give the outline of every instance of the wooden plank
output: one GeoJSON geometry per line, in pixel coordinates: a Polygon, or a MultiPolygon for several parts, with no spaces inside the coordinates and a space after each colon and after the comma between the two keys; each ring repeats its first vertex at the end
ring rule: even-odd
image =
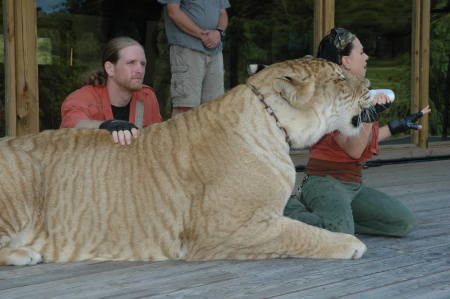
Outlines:
{"type": "Polygon", "coordinates": [[[318,46],[320,42],[323,37],[323,5],[324,5],[322,0],[315,0],[314,3],[314,27],[313,48],[313,56],[316,56],[316,52],[318,48],[318,46]]]}
{"type": "Polygon", "coordinates": [[[447,273],[450,266],[450,203],[448,199],[448,181],[443,180],[448,172],[450,161],[432,162],[384,166],[367,170],[367,174],[373,183],[385,188],[392,196],[394,191],[405,196],[400,198],[404,203],[413,208],[418,218],[418,227],[405,238],[392,238],[368,236],[359,236],[368,247],[366,255],[360,260],[343,260],[279,259],[252,261],[235,261],[189,262],[175,261],[151,263],[139,262],[87,262],[63,264],[46,264],[29,267],[0,267],[0,298],[30,297],[35,298],[66,297],[111,298],[162,297],[221,298],[244,297],[257,298],[275,296],[295,298],[303,297],[326,298],[339,296],[370,297],[382,297],[386,294],[395,294],[389,297],[401,297],[400,288],[410,288],[413,282],[421,287],[422,293],[416,291],[404,292],[409,297],[419,294],[426,298],[429,294],[439,296],[448,291],[447,286],[438,288],[448,278],[447,273]],[[425,191],[433,185],[437,186],[437,192],[425,191]],[[391,189],[390,184],[396,185],[391,189]]]}
{"type": "MultiPolygon", "coordinates": [[[[242,295],[241,292],[245,289],[245,294],[259,292],[261,286],[271,286],[285,283],[286,279],[294,277],[297,287],[308,285],[308,281],[315,281],[316,277],[330,280],[333,284],[338,276],[341,280],[351,274],[355,276],[355,269],[363,272],[365,278],[368,269],[375,269],[374,265],[379,268],[375,272],[385,271],[386,266],[398,268],[398,261],[393,248],[386,248],[384,254],[368,256],[369,258],[358,261],[318,261],[297,259],[293,260],[279,260],[240,262],[227,261],[216,263],[193,263],[173,262],[154,263],[161,265],[161,269],[145,269],[146,266],[129,269],[117,276],[118,272],[106,273],[104,278],[100,277],[100,283],[97,275],[90,275],[78,279],[62,280],[54,284],[29,285],[19,289],[1,292],[0,296],[26,296],[32,294],[34,298],[40,298],[51,295],[66,296],[72,295],[93,297],[108,296],[118,296],[122,298],[142,296],[147,296],[166,295],[177,296],[192,295],[193,290],[198,295],[218,296],[223,293],[224,297],[231,295],[242,295]],[[204,276],[194,273],[188,274],[180,278],[177,273],[167,273],[163,267],[169,265],[179,267],[185,266],[192,267],[190,271],[209,271],[214,268],[214,273],[204,276]],[[247,280],[261,273],[266,273],[256,281],[247,280]],[[148,271],[157,271],[163,277],[156,278],[148,271]],[[281,281],[275,278],[283,273],[287,273],[288,277],[281,277],[281,281]],[[391,259],[391,261],[380,262],[379,257],[391,259]],[[198,268],[199,265],[208,265],[213,266],[208,268],[198,268]],[[369,260],[372,264],[363,266],[369,260]],[[279,270],[271,272],[274,267],[279,270]],[[25,287],[29,292],[23,291],[25,287]],[[216,294],[217,289],[221,294],[216,294]],[[387,252],[394,252],[388,255],[387,252]],[[213,275],[213,279],[208,278],[213,275]],[[233,276],[235,273],[238,277],[233,276]],[[334,280],[330,279],[330,275],[334,280]]],[[[448,243],[444,249],[438,248],[434,251],[425,250],[433,257],[440,258],[436,253],[448,252],[448,243]]],[[[405,255],[404,263],[409,261],[412,257],[405,255]]],[[[400,240],[395,238],[379,238],[383,240],[400,240]]],[[[263,295],[267,295],[264,290],[263,295]]]]}
{"type": "Polygon", "coordinates": [[[106,262],[84,261],[85,262],[67,263],[47,263],[26,267],[0,267],[0,290],[6,290],[31,285],[41,284],[50,281],[57,281],[70,278],[101,273],[119,269],[125,269],[148,264],[143,262],[106,262]]]}
{"type": "MultiPolygon", "coordinates": [[[[448,156],[450,155],[450,142],[446,141],[440,142],[435,142],[428,144],[428,148],[420,148],[413,144],[406,144],[384,145],[380,145],[381,153],[378,155],[373,157],[370,161],[385,160],[389,159],[420,158],[425,157],[448,156]]],[[[294,149],[290,152],[290,156],[295,166],[305,166],[307,163],[309,157],[309,153],[307,149],[300,150],[294,149]]]]}
{"type": "Polygon", "coordinates": [[[320,42],[325,35],[327,35],[334,26],[335,4],[335,0],[315,0],[314,4],[314,31],[313,54],[314,56],[320,42]]]}
{"type": "MultiPolygon", "coordinates": [[[[434,142],[429,144],[427,148],[422,148],[418,147],[414,144],[381,145],[381,151],[380,155],[372,157],[372,160],[382,159],[388,159],[411,158],[428,157],[450,155],[450,142],[446,141],[442,142],[434,142]]],[[[414,130],[413,133],[418,134],[414,130]]]]}
{"type": "Polygon", "coordinates": [[[372,167],[364,170],[364,180],[369,180],[371,184],[382,185],[387,185],[398,181],[407,183],[410,176],[411,177],[419,178],[422,177],[422,181],[426,182],[432,180],[440,180],[449,176],[450,176],[450,160],[440,160],[438,161],[423,162],[389,165],[385,165],[378,167],[372,167]]]}
{"type": "Polygon", "coordinates": [[[368,246],[368,251],[363,260],[375,257],[382,259],[389,257],[393,257],[397,254],[411,253],[418,252],[423,252],[433,248],[441,246],[444,244],[449,245],[448,230],[450,227],[449,223],[439,226],[435,223],[428,225],[421,225],[405,237],[401,238],[391,238],[379,237],[367,238],[367,236],[359,236],[364,243],[368,246]]]}
{"type": "Polygon", "coordinates": [[[36,4],[35,0],[4,0],[5,56],[5,77],[6,119],[6,134],[10,136],[22,135],[30,133],[35,133],[39,131],[38,81],[37,72],[37,27],[36,4]]]}
{"type": "Polygon", "coordinates": [[[16,90],[16,70],[15,66],[16,56],[15,57],[16,50],[15,21],[14,6],[15,0],[3,0],[3,17],[5,52],[5,103],[6,125],[6,136],[16,136],[16,97],[17,99],[16,90]]]}
{"type": "MultiPolygon", "coordinates": [[[[421,0],[420,31],[421,31],[420,38],[420,81],[419,110],[428,105],[429,103],[429,77],[430,51],[430,0],[421,0]]],[[[429,127],[429,116],[425,115],[420,121],[422,128],[418,133],[418,146],[425,149],[428,145],[429,127]]]]}
{"type": "MultiPolygon", "coordinates": [[[[412,31],[412,53],[411,57],[412,61],[411,76],[411,93],[412,97],[411,110],[413,113],[419,111],[428,104],[429,86],[429,41],[430,19],[430,0],[413,0],[412,31]]],[[[413,133],[412,137],[413,143],[422,148],[427,148],[428,130],[428,116],[424,116],[420,122],[424,129],[413,133]]]]}
{"type": "Polygon", "coordinates": [[[405,204],[412,210],[416,213],[420,213],[421,212],[425,213],[429,211],[435,211],[439,209],[445,209],[449,207],[450,207],[450,203],[441,195],[443,194],[435,193],[429,197],[415,198],[416,199],[405,201],[407,200],[402,200],[402,198],[396,197],[405,204]],[[426,205],[423,204],[426,199],[426,205]]]}
{"type": "MultiPolygon", "coordinates": [[[[295,292],[298,298],[304,298],[302,291],[312,290],[311,294],[306,293],[307,295],[318,296],[318,288],[321,295],[323,286],[338,284],[344,282],[353,280],[352,284],[364,279],[368,276],[375,275],[392,271],[403,268],[417,266],[418,268],[429,261],[417,259],[420,262],[416,262],[404,253],[403,255],[388,258],[384,260],[358,261],[314,261],[315,268],[309,270],[302,267],[303,260],[294,260],[290,261],[297,267],[279,267],[275,264],[270,269],[269,264],[264,271],[240,271],[241,275],[238,279],[228,281],[209,286],[207,285],[199,287],[186,289],[170,294],[180,297],[200,298],[206,294],[213,298],[249,297],[256,298],[278,296],[284,296],[291,292],[295,292]]],[[[449,256],[448,250],[450,245],[448,245],[428,251],[435,262],[435,266],[440,263],[441,266],[446,266],[441,256],[449,256]]],[[[423,258],[424,253],[419,251],[416,255],[423,258]]],[[[228,271],[235,271],[229,267],[228,271]]],[[[158,298],[167,294],[161,294],[158,298]]]]}
{"type": "Polygon", "coordinates": [[[418,299],[427,298],[449,298],[450,290],[450,268],[444,269],[430,269],[430,273],[425,273],[421,276],[401,281],[397,281],[377,288],[369,289],[363,291],[345,295],[346,298],[372,298],[376,297],[391,298],[420,298],[418,299]]]}
{"type": "Polygon", "coordinates": [[[22,135],[39,132],[39,114],[38,91],[37,49],[37,25],[36,0],[16,0],[14,12],[15,16],[16,52],[16,82],[17,128],[16,132],[18,136],[22,135]]]}
{"type": "MultiPolygon", "coordinates": [[[[420,5],[421,0],[413,0],[412,21],[412,31],[411,36],[412,38],[411,57],[411,113],[419,112],[420,100],[420,36],[420,27],[421,3],[420,5]]],[[[412,142],[417,145],[419,141],[418,132],[412,132],[412,142]]]]}
{"type": "Polygon", "coordinates": [[[135,266],[130,272],[130,269],[118,269],[106,272],[95,273],[95,275],[88,274],[83,276],[45,282],[37,284],[28,285],[18,288],[11,288],[0,291],[0,297],[5,298],[12,298],[13,296],[29,298],[44,298],[65,296],[82,298],[85,297],[108,297],[114,294],[125,294],[142,289],[149,290],[153,294],[163,291],[172,291],[171,287],[178,289],[182,286],[194,287],[200,285],[207,284],[235,278],[233,274],[215,269],[216,262],[202,263],[170,262],[164,262],[162,263],[149,263],[145,265],[135,266]],[[178,278],[178,284],[170,287],[161,282],[167,280],[171,281],[178,278]]]}
{"type": "MultiPolygon", "coordinates": [[[[423,287],[424,278],[431,276],[436,283],[436,278],[440,280],[450,278],[450,268],[448,264],[448,256],[441,256],[442,259],[426,260],[420,263],[410,265],[402,266],[392,270],[382,271],[361,277],[355,275],[355,277],[330,284],[323,284],[316,287],[305,290],[291,291],[286,298],[303,298],[316,295],[318,290],[320,290],[320,298],[331,298],[346,297],[350,295],[357,295],[361,298],[371,298],[370,295],[376,295],[380,296],[391,295],[386,298],[398,298],[399,295],[403,295],[403,298],[409,298],[416,293],[418,287],[423,287]],[[414,282],[417,287],[408,288],[403,285],[407,285],[411,286],[410,282],[414,282]],[[387,293],[387,289],[391,289],[391,292],[387,293]],[[399,290],[403,287],[403,291],[399,290]]],[[[450,289],[449,285],[446,289],[450,289]]]]}
{"type": "MultiPolygon", "coordinates": [[[[212,267],[224,272],[230,265],[232,268],[237,266],[239,271],[243,273],[263,272],[267,272],[267,268],[266,263],[277,263],[281,264],[279,270],[284,272],[292,267],[287,267],[286,263],[290,264],[294,262],[293,268],[297,269],[302,266],[303,262],[309,264],[310,268],[302,270],[309,271],[316,269],[316,263],[319,261],[304,260],[271,260],[273,261],[241,262],[226,261],[219,263],[213,263],[212,267]],[[252,266],[256,265],[256,267],[252,266]]],[[[180,285],[175,276],[179,275],[179,272],[175,272],[167,273],[166,267],[177,267],[180,272],[183,266],[188,266],[191,271],[210,271],[202,267],[198,268],[198,266],[211,265],[211,263],[200,263],[166,262],[158,263],[149,264],[148,267],[144,265],[133,268],[127,269],[126,272],[132,271],[135,272],[142,272],[142,275],[146,275],[144,270],[158,271],[164,275],[169,279],[174,281],[174,287],[180,285]],[[160,268],[154,266],[162,266],[160,268]]],[[[33,282],[26,279],[23,283],[26,288],[32,288],[34,295],[40,295],[39,290],[42,286],[33,286],[30,284],[36,284],[36,281],[33,282]]],[[[59,285],[63,285],[64,287],[77,288],[77,294],[80,290],[79,287],[73,286],[71,284],[72,280],[67,281],[64,277],[61,277],[61,281],[59,281],[59,285]]],[[[336,267],[335,263],[341,264],[341,261],[325,261],[327,262],[320,261],[328,265],[331,269],[321,266],[320,268],[327,271],[336,267]]],[[[117,271],[113,271],[112,273],[103,273],[103,270],[101,275],[106,274],[106,282],[109,279],[116,281],[115,276],[117,275],[117,271]]],[[[148,291],[142,290],[133,283],[133,290],[129,292],[133,294],[145,292],[149,295],[148,291]]],[[[98,275],[95,275],[95,283],[91,283],[90,287],[95,288],[100,287],[97,285],[98,279],[98,275]]],[[[94,278],[90,279],[91,275],[87,275],[89,279],[82,279],[83,284],[87,283],[89,285],[89,281],[94,281],[94,278]]],[[[151,289],[154,295],[154,288],[151,283],[145,283],[147,288],[151,289]]],[[[49,286],[44,284],[42,296],[45,296],[45,288],[50,286],[54,290],[55,286],[53,285],[49,286]]],[[[68,295],[68,293],[59,293],[58,287],[55,288],[59,295],[68,295]]],[[[22,288],[21,291],[13,293],[24,295],[28,293],[22,293],[22,288]]],[[[4,292],[0,294],[1,295],[9,295],[12,293],[4,292]]],[[[37,273],[31,273],[30,277],[35,277],[37,273]]],[[[359,263],[366,263],[366,260],[357,261],[359,263]]],[[[31,267],[31,269],[38,267],[47,266],[42,264],[41,266],[31,267]]],[[[121,286],[126,283],[127,279],[124,281],[122,280],[121,286]]],[[[168,284],[164,283],[164,289],[167,289],[168,284]]],[[[385,254],[382,256],[388,256],[392,257],[392,255],[385,254]]],[[[84,276],[91,273],[84,273],[82,275],[84,276]]],[[[57,278],[60,273],[55,273],[57,278]]],[[[152,282],[156,277],[151,277],[152,282]]],[[[48,269],[50,273],[54,269],[48,269]]],[[[15,281],[17,277],[11,277],[15,281]]],[[[356,261],[351,261],[352,265],[356,261]]],[[[71,265],[69,263],[63,266],[71,265]]],[[[81,282],[72,282],[76,284],[81,282]]],[[[109,287],[111,286],[105,285],[104,287],[109,287]]],[[[161,284],[160,280],[157,285],[161,284]]],[[[27,268],[19,268],[23,270],[27,268]]],[[[54,280],[53,276],[50,280],[54,280]]],[[[107,262],[102,264],[108,264],[107,262]]],[[[90,274],[98,274],[96,273],[92,273],[90,274]]],[[[105,281],[100,283],[106,283],[105,281]]],[[[121,288],[118,288],[115,292],[121,288]]],[[[187,288],[189,285],[186,285],[187,288]]],[[[49,274],[45,274],[44,276],[49,274]]]]}
{"type": "Polygon", "coordinates": [[[438,196],[443,198],[449,198],[448,194],[449,190],[448,186],[442,185],[444,184],[439,185],[434,182],[429,182],[425,183],[417,183],[417,186],[414,186],[414,189],[409,189],[405,188],[409,185],[398,185],[383,187],[375,188],[380,191],[388,194],[395,198],[402,198],[406,200],[409,198],[427,199],[426,195],[428,192],[433,193],[438,193],[437,197],[438,196]]]}

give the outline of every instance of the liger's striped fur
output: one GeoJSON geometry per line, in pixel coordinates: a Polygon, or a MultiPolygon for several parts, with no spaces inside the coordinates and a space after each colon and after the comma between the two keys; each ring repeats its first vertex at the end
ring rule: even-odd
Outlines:
{"type": "Polygon", "coordinates": [[[248,84],[235,87],[219,99],[177,116],[170,120],[141,130],[141,136],[129,146],[114,145],[108,132],[104,130],[61,129],[15,138],[0,140],[0,265],[27,265],[42,261],[115,260],[168,260],[255,259],[279,257],[342,258],[360,258],[366,246],[353,236],[326,231],[282,216],[282,211],[294,185],[295,171],[281,126],[285,128],[295,147],[305,147],[315,142],[326,133],[338,129],[347,135],[356,134],[359,129],[351,126],[351,118],[369,105],[365,82],[332,63],[321,60],[303,59],[275,64],[249,78],[248,84]],[[278,125],[249,87],[250,84],[261,93],[280,121],[278,125]]]}

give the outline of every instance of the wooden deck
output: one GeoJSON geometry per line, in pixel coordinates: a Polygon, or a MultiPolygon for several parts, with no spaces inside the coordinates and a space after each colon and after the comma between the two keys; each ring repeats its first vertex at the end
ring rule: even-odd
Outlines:
{"type": "Polygon", "coordinates": [[[362,260],[334,260],[284,259],[249,261],[185,262],[177,261],[148,263],[140,262],[83,262],[64,264],[44,264],[26,267],[0,267],[0,298],[211,298],[340,298],[450,298],[450,160],[390,165],[369,168],[365,171],[366,183],[398,198],[414,211],[418,219],[418,228],[405,238],[395,238],[360,236],[369,248],[362,260]]]}

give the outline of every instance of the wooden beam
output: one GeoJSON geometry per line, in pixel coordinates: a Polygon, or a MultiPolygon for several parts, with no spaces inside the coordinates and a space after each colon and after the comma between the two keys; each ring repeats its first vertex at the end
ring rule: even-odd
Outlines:
{"type": "Polygon", "coordinates": [[[335,0],[315,0],[314,4],[314,40],[313,51],[315,56],[319,44],[323,37],[329,33],[331,29],[335,27],[335,0]]]}
{"type": "Polygon", "coordinates": [[[15,61],[16,61],[15,54],[15,47],[16,43],[15,38],[14,4],[14,0],[3,0],[3,19],[4,33],[5,53],[4,57],[5,67],[5,99],[6,129],[6,135],[11,136],[16,136],[16,100],[15,61]]]}
{"type": "Polygon", "coordinates": [[[37,56],[37,25],[36,0],[4,0],[4,25],[5,47],[5,80],[6,84],[5,89],[7,122],[6,126],[7,130],[6,134],[10,136],[23,135],[31,133],[37,133],[39,129],[38,77],[37,56]]]}
{"type": "MultiPolygon", "coordinates": [[[[412,94],[411,109],[412,113],[420,111],[424,107],[429,104],[429,56],[430,28],[430,0],[413,0],[412,30],[411,81],[411,96],[412,94]]],[[[429,128],[428,115],[422,118],[420,122],[422,126],[422,130],[412,132],[412,142],[418,146],[424,148],[428,147],[428,134],[429,128]]]]}

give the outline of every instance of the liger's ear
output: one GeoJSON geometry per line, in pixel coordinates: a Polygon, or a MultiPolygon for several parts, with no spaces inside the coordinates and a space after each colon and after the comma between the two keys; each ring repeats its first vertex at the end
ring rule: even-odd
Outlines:
{"type": "Polygon", "coordinates": [[[314,83],[310,80],[303,80],[299,81],[292,77],[284,76],[274,80],[273,85],[274,90],[279,93],[281,97],[282,97],[292,105],[299,108],[309,103],[314,93],[314,83]]]}

